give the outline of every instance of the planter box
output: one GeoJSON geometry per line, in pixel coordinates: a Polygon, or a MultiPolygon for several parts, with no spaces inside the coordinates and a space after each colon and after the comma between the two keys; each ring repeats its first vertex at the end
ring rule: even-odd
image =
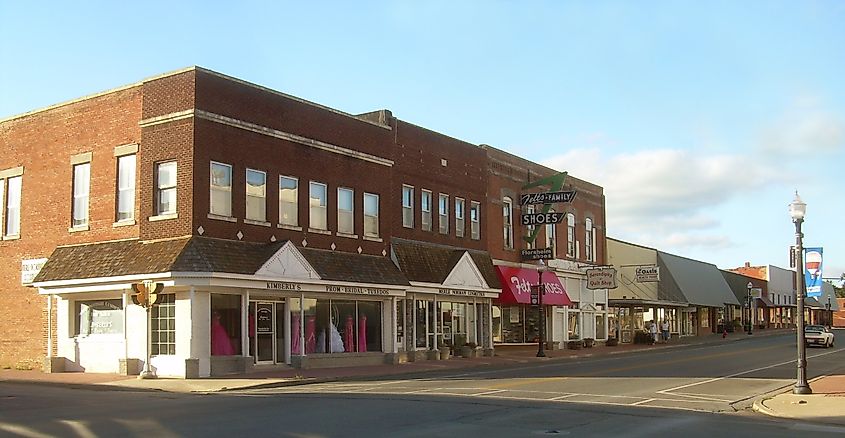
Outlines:
{"type": "Polygon", "coordinates": [[[591,348],[594,346],[595,342],[595,340],[591,338],[587,338],[583,340],[583,343],[585,348],[591,348]]]}
{"type": "Polygon", "coordinates": [[[574,350],[581,349],[583,344],[582,345],[582,341],[578,340],[567,341],[567,348],[570,349],[574,350]]]}
{"type": "Polygon", "coordinates": [[[610,338],[606,341],[605,345],[608,346],[617,346],[618,344],[618,339],[616,338],[610,338]]]}

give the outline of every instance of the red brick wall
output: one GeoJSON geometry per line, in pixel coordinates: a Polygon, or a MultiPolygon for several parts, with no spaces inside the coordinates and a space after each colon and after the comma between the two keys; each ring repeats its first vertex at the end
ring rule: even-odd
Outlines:
{"type": "Polygon", "coordinates": [[[21,236],[20,240],[0,241],[0,334],[0,367],[16,366],[40,368],[46,349],[46,298],[38,295],[36,289],[21,286],[21,260],[48,257],[57,245],[72,244],[138,237],[138,226],[115,227],[116,160],[113,155],[115,146],[140,142],[140,131],[137,124],[141,114],[141,87],[131,87],[107,94],[78,101],[0,122],[0,170],[21,166],[25,168],[22,181],[21,236]],[[69,233],[71,217],[72,176],[71,155],[92,151],[89,231],[69,233]]]}
{"type": "MultiPolygon", "coordinates": [[[[529,168],[532,181],[558,173],[554,170],[492,148],[487,148],[489,176],[486,210],[492,213],[488,216],[487,227],[490,238],[488,242],[491,254],[496,259],[516,262],[520,261],[520,249],[524,249],[526,244],[521,238],[527,235],[527,230],[521,224],[522,208],[519,204],[519,196],[523,192],[522,187],[529,183],[529,168]],[[510,250],[504,248],[502,200],[505,195],[513,199],[513,226],[514,249],[510,250]]],[[[567,175],[563,190],[575,190],[577,194],[572,204],[556,204],[551,207],[557,212],[564,213],[574,212],[576,223],[575,235],[579,246],[579,261],[586,261],[585,238],[585,218],[592,218],[593,226],[596,230],[596,264],[605,264],[606,238],[605,198],[601,187],[567,175]]],[[[567,230],[565,222],[556,225],[557,257],[566,260],[567,230]]],[[[546,237],[545,226],[537,226],[541,228],[536,240],[536,247],[545,247],[546,237]]],[[[533,192],[551,191],[551,186],[543,186],[529,190],[533,192]]],[[[537,206],[535,211],[539,212],[542,206],[537,206]]]]}
{"type": "Polygon", "coordinates": [[[488,236],[484,224],[491,213],[484,208],[487,184],[486,153],[479,147],[393,118],[396,133],[395,150],[395,164],[392,187],[390,191],[391,202],[390,215],[396,237],[436,243],[465,248],[487,250],[488,236]],[[414,186],[414,228],[405,228],[402,224],[402,184],[414,186]],[[432,191],[432,231],[423,231],[421,224],[421,194],[423,189],[432,191]],[[448,216],[449,220],[449,235],[439,233],[439,193],[447,194],[449,198],[448,216]],[[481,202],[480,227],[480,240],[471,239],[470,209],[472,200],[481,202]],[[455,198],[465,199],[464,237],[456,237],[455,198]],[[446,159],[446,167],[440,162],[446,159]]]}

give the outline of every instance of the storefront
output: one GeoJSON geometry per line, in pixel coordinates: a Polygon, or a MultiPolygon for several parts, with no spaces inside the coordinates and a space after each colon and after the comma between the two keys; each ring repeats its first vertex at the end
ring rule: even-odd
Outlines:
{"type": "MultiPolygon", "coordinates": [[[[515,345],[535,343],[539,342],[541,321],[540,314],[540,306],[532,304],[531,290],[539,284],[541,272],[535,270],[505,266],[496,266],[496,272],[502,286],[502,292],[493,304],[492,325],[494,343],[515,345]]],[[[542,272],[542,281],[545,291],[542,298],[545,321],[546,341],[559,344],[564,341],[562,331],[555,327],[568,327],[567,315],[565,309],[561,316],[557,310],[568,307],[573,304],[555,272],[542,272]]],[[[572,329],[577,329],[577,318],[572,329]]]]}
{"type": "Polygon", "coordinates": [[[410,285],[389,258],[296,247],[290,242],[259,244],[196,237],[144,244],[134,241],[57,248],[33,283],[48,299],[48,311],[56,306],[56,346],[48,345],[52,360],[68,371],[111,372],[138,370],[146,359],[148,344],[151,366],[158,376],[203,377],[246,372],[257,366],[282,366],[309,367],[378,364],[397,360],[395,339],[397,302],[404,298],[410,285]],[[161,284],[163,289],[150,313],[147,331],[147,311],[132,303],[132,285],[143,282],[161,284]],[[198,264],[197,253],[205,255],[198,264]]]}
{"type": "Polygon", "coordinates": [[[396,345],[400,355],[399,361],[425,360],[435,351],[448,350],[448,354],[457,355],[463,347],[471,347],[489,355],[493,354],[493,341],[490,333],[492,301],[500,295],[499,279],[494,274],[492,262],[488,252],[449,247],[402,239],[391,239],[392,258],[411,284],[405,297],[397,301],[396,345]]]}

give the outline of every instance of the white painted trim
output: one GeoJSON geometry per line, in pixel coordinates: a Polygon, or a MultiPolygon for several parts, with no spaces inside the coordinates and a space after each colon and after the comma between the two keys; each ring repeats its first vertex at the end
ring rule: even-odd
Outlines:
{"type": "Polygon", "coordinates": [[[21,176],[24,174],[24,165],[0,171],[0,179],[11,178],[21,176]]]}
{"type": "Polygon", "coordinates": [[[42,288],[48,288],[58,286],[82,284],[115,282],[113,283],[126,282],[131,283],[140,280],[151,279],[159,279],[172,278],[172,274],[169,272],[166,273],[146,274],[139,274],[122,276],[108,277],[100,277],[81,279],[57,280],[33,283],[32,284],[33,287],[42,288]]]}
{"type": "Polygon", "coordinates": [[[138,152],[138,144],[125,144],[127,145],[116,146],[114,149],[114,157],[120,157],[128,155],[137,154],[138,152]]]}
{"type": "Polygon", "coordinates": [[[71,156],[70,161],[70,165],[76,165],[88,163],[92,162],[92,156],[93,156],[92,152],[86,152],[84,153],[76,154],[71,156]]]}

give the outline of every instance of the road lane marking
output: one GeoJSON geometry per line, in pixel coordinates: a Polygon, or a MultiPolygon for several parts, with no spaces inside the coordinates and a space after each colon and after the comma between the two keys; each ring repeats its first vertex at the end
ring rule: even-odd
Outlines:
{"type": "MultiPolygon", "coordinates": [[[[492,394],[500,393],[503,392],[507,392],[507,390],[505,389],[495,389],[497,390],[492,390],[475,394],[471,395],[477,397],[482,396],[486,396],[492,394]]],[[[485,389],[483,388],[477,388],[480,389],[485,389]]]]}
{"type": "Polygon", "coordinates": [[[569,394],[557,397],[555,397],[548,400],[554,401],[558,401],[561,400],[568,398],[577,396],[579,394],[569,394]]]}
{"type": "Polygon", "coordinates": [[[517,378],[510,382],[505,382],[497,384],[491,385],[491,388],[498,389],[504,389],[511,388],[533,384],[538,383],[543,383],[555,381],[560,381],[567,380],[569,377],[545,377],[543,378],[532,378],[524,379],[517,378]]]}
{"type": "Polygon", "coordinates": [[[640,401],[629,404],[631,406],[636,406],[647,403],[657,400],[658,399],[652,398],[648,398],[650,399],[645,399],[640,401]]]}

